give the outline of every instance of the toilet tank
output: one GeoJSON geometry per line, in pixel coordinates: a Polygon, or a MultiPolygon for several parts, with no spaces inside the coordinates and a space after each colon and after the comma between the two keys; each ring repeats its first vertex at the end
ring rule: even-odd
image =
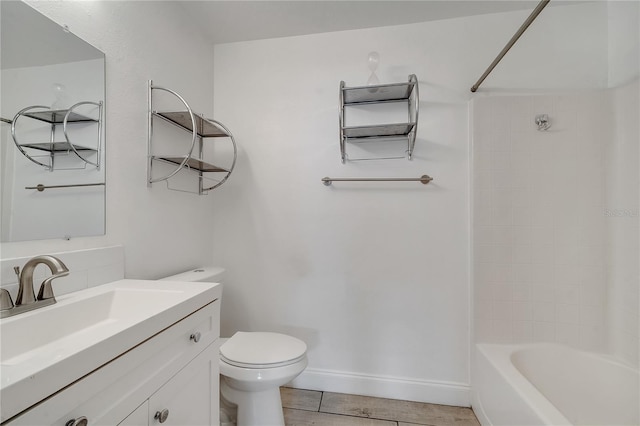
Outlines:
{"type": "Polygon", "coordinates": [[[160,280],[180,281],[189,282],[203,282],[222,283],[225,269],[221,267],[211,266],[202,267],[191,270],[174,275],[162,278],[160,280]]]}

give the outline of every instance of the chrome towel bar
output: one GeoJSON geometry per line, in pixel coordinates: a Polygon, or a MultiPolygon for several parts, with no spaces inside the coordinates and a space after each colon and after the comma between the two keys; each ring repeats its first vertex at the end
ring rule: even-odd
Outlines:
{"type": "Polygon", "coordinates": [[[349,182],[406,182],[410,181],[415,182],[419,182],[425,185],[431,182],[433,178],[427,175],[422,175],[421,177],[415,178],[334,178],[326,177],[322,178],[322,181],[325,186],[330,186],[334,181],[349,182]]]}
{"type": "Polygon", "coordinates": [[[25,187],[25,189],[30,189],[28,190],[34,189],[40,192],[42,192],[46,189],[59,188],[82,187],[97,186],[103,186],[106,184],[104,183],[91,183],[89,184],[79,184],[57,185],[46,185],[38,184],[37,186],[33,187],[25,187]]]}

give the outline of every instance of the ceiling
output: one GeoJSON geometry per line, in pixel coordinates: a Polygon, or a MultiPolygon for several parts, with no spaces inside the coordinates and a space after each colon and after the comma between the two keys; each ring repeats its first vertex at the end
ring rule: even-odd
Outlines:
{"type": "Polygon", "coordinates": [[[0,5],[0,64],[2,69],[29,67],[104,58],[104,54],[75,35],[65,30],[59,25],[35,10],[27,4],[19,1],[11,1],[1,0],[0,5]]]}
{"type": "MultiPolygon", "coordinates": [[[[248,1],[241,0],[231,1],[199,1],[183,0],[179,2],[188,15],[213,44],[302,35],[327,32],[406,24],[468,16],[519,10],[533,10],[539,1],[515,0],[488,1],[484,0],[424,0],[420,1],[358,0],[346,0],[248,1]]],[[[567,1],[555,1],[551,4],[567,3],[567,1]]]]}

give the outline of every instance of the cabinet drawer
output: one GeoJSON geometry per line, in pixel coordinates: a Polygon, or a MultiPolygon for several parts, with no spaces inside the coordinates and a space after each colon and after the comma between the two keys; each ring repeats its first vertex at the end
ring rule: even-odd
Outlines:
{"type": "Polygon", "coordinates": [[[91,426],[103,425],[110,426],[118,424],[144,402],[151,395],[201,352],[213,343],[216,351],[218,346],[220,303],[219,298],[135,347],[62,390],[46,399],[6,424],[13,426],[53,425],[64,426],[68,420],[83,416],[87,417],[91,426]],[[199,338],[190,338],[199,332],[199,338]]]}

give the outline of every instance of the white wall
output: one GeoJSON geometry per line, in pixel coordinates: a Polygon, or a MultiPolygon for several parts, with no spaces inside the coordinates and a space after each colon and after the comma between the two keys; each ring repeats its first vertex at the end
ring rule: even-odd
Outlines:
{"type": "Polygon", "coordinates": [[[121,244],[125,246],[126,276],[133,278],[153,278],[177,272],[190,267],[211,262],[212,239],[211,208],[215,201],[213,197],[203,197],[166,190],[160,183],[149,190],[146,183],[147,131],[147,80],[152,79],[158,84],[175,89],[188,99],[195,110],[210,114],[212,110],[213,70],[211,47],[195,31],[178,4],[171,2],[135,2],[117,1],[91,2],[36,1],[28,3],[61,24],[67,24],[71,31],[104,52],[106,56],[106,90],[107,232],[103,237],[2,244],[2,257],[20,257],[46,252],[56,252],[121,244]]]}
{"type": "MultiPolygon", "coordinates": [[[[300,337],[309,343],[310,368],[294,383],[298,386],[435,402],[468,404],[470,293],[469,285],[468,110],[469,88],[525,18],[526,11],[411,25],[221,45],[215,47],[215,117],[231,127],[241,148],[238,166],[228,184],[216,194],[214,251],[216,262],[227,268],[222,329],[227,336],[236,330],[275,330],[300,337]],[[364,85],[368,77],[367,53],[373,50],[380,52],[381,62],[378,74],[381,82],[404,81],[411,72],[420,78],[420,120],[414,161],[394,160],[340,164],[338,137],[338,89],[341,79],[349,85],[364,85]],[[427,188],[417,184],[335,184],[329,189],[320,183],[323,176],[419,176],[426,173],[436,178],[427,188]]],[[[606,86],[606,41],[594,42],[596,35],[606,35],[606,24],[592,24],[607,11],[600,3],[550,9],[551,17],[533,29],[520,60],[505,62],[499,74],[487,81],[488,87],[526,88],[606,86]],[[570,50],[561,37],[552,44],[535,42],[557,32],[559,23],[583,36],[572,34],[570,43],[584,41],[570,50]],[[596,65],[578,73],[557,73],[558,69],[591,61],[596,65]],[[563,51],[533,73],[527,72],[544,54],[563,51]]]]}

